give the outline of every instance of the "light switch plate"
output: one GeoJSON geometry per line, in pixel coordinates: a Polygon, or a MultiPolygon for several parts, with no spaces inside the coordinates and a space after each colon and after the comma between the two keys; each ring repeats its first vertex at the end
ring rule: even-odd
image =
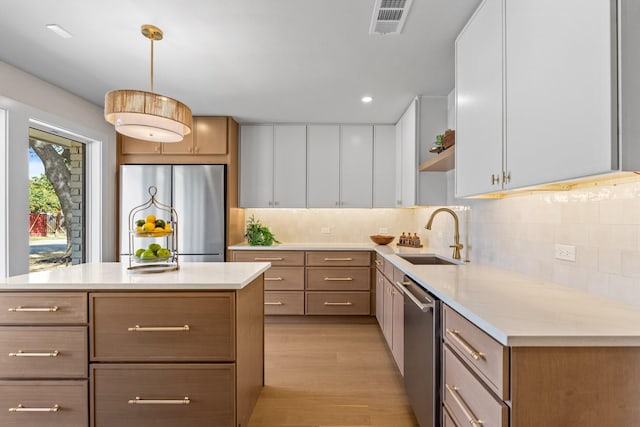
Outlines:
{"type": "Polygon", "coordinates": [[[322,227],[320,231],[321,234],[330,234],[330,227],[322,227]]]}
{"type": "Polygon", "coordinates": [[[572,245],[556,244],[555,247],[555,258],[568,261],[574,261],[575,263],[576,257],[576,247],[572,245]]]}
{"type": "Polygon", "coordinates": [[[385,227],[380,227],[378,233],[382,235],[384,235],[388,233],[388,229],[385,227]]]}

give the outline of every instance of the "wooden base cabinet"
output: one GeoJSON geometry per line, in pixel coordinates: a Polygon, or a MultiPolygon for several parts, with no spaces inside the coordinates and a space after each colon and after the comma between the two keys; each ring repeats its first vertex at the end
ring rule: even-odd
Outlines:
{"type": "Polygon", "coordinates": [[[404,374],[404,298],[402,290],[394,284],[397,281],[401,282],[403,274],[389,262],[377,254],[376,263],[376,315],[386,341],[401,374],[404,374]]]}
{"type": "Polygon", "coordinates": [[[187,426],[192,427],[217,426],[235,426],[235,363],[223,364],[98,364],[92,366],[91,374],[93,402],[92,419],[92,426],[97,427],[115,426],[122,427],[136,427],[150,425],[157,427],[187,426]]]}
{"type": "Polygon", "coordinates": [[[88,380],[28,380],[14,381],[0,380],[0,425],[4,427],[27,427],[31,426],[66,427],[86,426],[88,418],[88,380]]]}

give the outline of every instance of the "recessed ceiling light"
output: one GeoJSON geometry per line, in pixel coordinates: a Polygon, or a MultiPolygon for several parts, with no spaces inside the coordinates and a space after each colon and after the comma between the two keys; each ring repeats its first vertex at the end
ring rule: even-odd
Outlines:
{"type": "Polygon", "coordinates": [[[362,102],[365,103],[371,103],[373,99],[371,96],[363,96],[361,99],[362,102]]]}
{"type": "Polygon", "coordinates": [[[47,24],[46,27],[53,32],[59,36],[63,38],[71,38],[72,34],[57,24],[47,24]]]}

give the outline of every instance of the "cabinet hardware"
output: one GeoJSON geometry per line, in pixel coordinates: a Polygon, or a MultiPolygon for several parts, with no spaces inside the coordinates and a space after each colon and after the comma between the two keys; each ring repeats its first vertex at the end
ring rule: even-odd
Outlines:
{"type": "Polygon", "coordinates": [[[180,326],[174,327],[142,327],[138,325],[134,325],[136,326],[127,328],[128,331],[133,332],[154,332],[177,331],[189,331],[190,329],[189,325],[180,326]]]}
{"type": "Polygon", "coordinates": [[[280,306],[285,304],[284,303],[279,301],[275,302],[264,302],[264,305],[276,305],[280,306]]]}
{"type": "Polygon", "coordinates": [[[17,307],[12,307],[8,308],[9,313],[10,312],[56,312],[60,309],[59,308],[58,306],[48,307],[27,307],[19,306],[17,307]]]}
{"type": "Polygon", "coordinates": [[[354,279],[350,277],[326,277],[322,280],[327,281],[351,281],[354,279]]]}
{"type": "Polygon", "coordinates": [[[503,183],[509,183],[511,178],[510,176],[510,172],[503,171],[503,183]]]}
{"type": "Polygon", "coordinates": [[[281,277],[266,277],[265,276],[264,281],[281,281],[284,279],[281,277]]]}
{"type": "Polygon", "coordinates": [[[128,400],[128,404],[149,404],[170,405],[187,405],[191,403],[188,396],[181,399],[144,399],[137,396],[136,395],[135,399],[128,400]]]}
{"type": "Polygon", "coordinates": [[[332,258],[326,257],[325,256],[324,261],[353,261],[353,258],[349,257],[339,258],[332,258]]]}
{"type": "Polygon", "coordinates": [[[281,261],[284,259],[281,257],[254,257],[254,261],[281,261]]]}
{"type": "Polygon", "coordinates": [[[446,334],[448,334],[475,360],[479,360],[484,359],[484,354],[476,350],[469,345],[460,335],[459,331],[446,328],[446,334]]]}
{"type": "Polygon", "coordinates": [[[324,305],[327,306],[351,306],[354,304],[351,302],[324,302],[324,305]]]}
{"type": "Polygon", "coordinates": [[[495,185],[500,183],[500,179],[499,175],[497,175],[491,174],[491,185],[495,185]]]}
{"type": "Polygon", "coordinates": [[[414,304],[423,312],[427,312],[434,309],[434,302],[432,301],[426,304],[419,300],[410,290],[406,289],[406,285],[410,284],[410,282],[395,282],[401,289],[405,290],[404,294],[409,297],[414,304]]]}
{"type": "Polygon", "coordinates": [[[60,408],[60,406],[56,404],[51,407],[26,407],[21,404],[18,404],[17,407],[13,407],[8,409],[9,412],[58,412],[60,408]]]}
{"type": "Polygon", "coordinates": [[[22,350],[18,350],[18,351],[14,353],[14,352],[8,354],[8,356],[13,357],[56,357],[59,355],[59,351],[55,350],[51,352],[26,352],[22,350]]]}
{"type": "Polygon", "coordinates": [[[383,262],[379,260],[375,260],[375,264],[379,266],[382,266],[383,264],[383,262]]]}
{"type": "Polygon", "coordinates": [[[269,207],[272,207],[273,206],[273,202],[271,201],[269,201],[268,204],[269,207]]]}
{"type": "Polygon", "coordinates": [[[447,389],[456,403],[464,414],[470,424],[474,426],[479,425],[483,425],[482,421],[474,416],[471,410],[462,399],[458,392],[458,388],[454,386],[448,385],[450,384],[445,384],[446,389],[447,389]]]}

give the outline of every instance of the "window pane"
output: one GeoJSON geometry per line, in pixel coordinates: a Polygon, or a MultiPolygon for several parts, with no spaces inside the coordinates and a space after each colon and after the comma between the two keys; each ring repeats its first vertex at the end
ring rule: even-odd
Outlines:
{"type": "Polygon", "coordinates": [[[85,259],[85,192],[84,188],[85,178],[85,151],[84,144],[31,128],[29,134],[29,168],[30,184],[29,205],[30,271],[35,271],[82,263],[85,259]]]}

